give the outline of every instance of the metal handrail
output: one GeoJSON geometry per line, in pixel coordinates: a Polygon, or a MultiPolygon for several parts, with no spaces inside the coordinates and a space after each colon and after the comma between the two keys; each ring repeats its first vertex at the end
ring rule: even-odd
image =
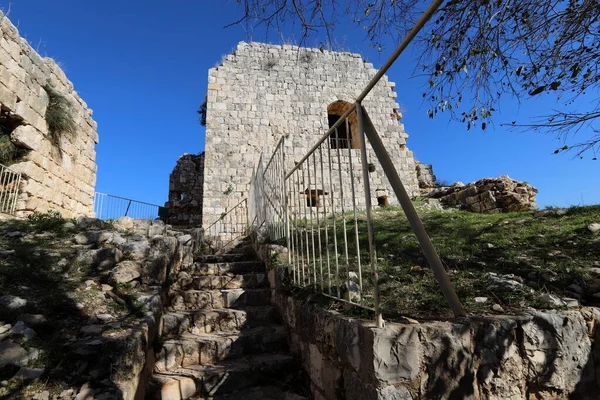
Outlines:
{"type": "Polygon", "coordinates": [[[212,244],[211,246],[215,252],[219,252],[226,248],[247,233],[248,227],[248,199],[244,198],[231,208],[222,214],[212,223],[207,227],[203,229],[204,235],[212,244]]]}
{"type": "MultiPolygon", "coordinates": [[[[404,211],[443,293],[456,316],[461,317],[467,315],[454,290],[436,251],[412,203],[381,139],[361,103],[440,6],[444,0],[434,0],[392,54],[350,106],[303,157],[286,174],[284,138],[279,141],[266,167],[261,172],[262,162],[258,165],[251,182],[251,196],[263,196],[262,203],[265,208],[261,225],[266,223],[267,231],[271,236],[272,226],[278,222],[269,219],[264,198],[268,199],[270,206],[278,217],[285,214],[285,236],[294,283],[300,286],[312,285],[319,286],[322,294],[365,308],[374,310],[377,326],[382,328],[383,322],[380,306],[377,264],[367,153],[367,140],[379,161],[398,200],[404,211]],[[334,274],[336,285],[340,283],[340,254],[338,250],[336,220],[341,216],[342,241],[344,248],[342,262],[346,268],[346,283],[348,292],[351,286],[350,271],[350,260],[345,210],[344,185],[341,172],[342,163],[339,145],[332,149],[330,138],[338,136],[338,130],[344,123],[349,133],[349,116],[356,112],[360,145],[360,158],[364,195],[364,206],[367,216],[368,246],[373,286],[374,307],[368,306],[364,300],[356,201],[351,148],[346,150],[350,173],[349,195],[352,201],[348,204],[353,212],[356,252],[355,262],[358,274],[359,301],[353,301],[349,294],[348,300],[341,298],[340,287],[331,288],[331,262],[328,220],[333,224],[334,274]],[[275,192],[279,189],[267,181],[273,176],[266,174],[279,151],[284,164],[283,177],[283,205],[270,200],[276,193],[267,193],[265,189],[275,192]],[[331,196],[331,210],[327,210],[327,201],[319,208],[319,184],[324,186],[329,183],[331,196]],[[328,160],[329,178],[325,180],[323,154],[324,146],[328,160]],[[337,161],[339,176],[336,189],[331,167],[337,161]],[[334,149],[338,159],[332,163],[331,153],[334,149]],[[325,237],[325,254],[322,245],[322,230],[325,237]],[[315,185],[315,198],[311,194],[313,180],[315,185]],[[327,291],[324,286],[324,273],[327,277],[327,291]],[[317,162],[320,166],[320,179],[317,170],[317,162]],[[298,193],[307,193],[305,200],[298,193]],[[326,259],[325,272],[323,261],[324,255],[326,259]],[[339,211],[335,208],[339,202],[339,211]],[[308,188],[299,192],[304,187],[308,188]]],[[[257,216],[262,212],[255,209],[257,216]]],[[[259,203],[254,199],[253,206],[259,203]]]]}
{"type": "Polygon", "coordinates": [[[160,212],[168,209],[158,205],[119,196],[112,195],[100,192],[95,192],[94,197],[94,213],[97,219],[116,219],[122,217],[129,217],[139,219],[152,219],[163,218],[160,212]]]}
{"type": "MultiPolygon", "coordinates": [[[[242,200],[233,207],[228,211],[222,214],[222,215],[204,230],[208,231],[215,225],[219,222],[226,218],[226,216],[235,210],[241,205],[247,202],[247,198],[245,198],[242,200]]],[[[246,203],[246,208],[247,208],[247,204],[246,203]]]]}
{"type": "Polygon", "coordinates": [[[17,201],[22,177],[22,174],[0,163],[0,212],[13,215],[15,214],[17,201]]]}

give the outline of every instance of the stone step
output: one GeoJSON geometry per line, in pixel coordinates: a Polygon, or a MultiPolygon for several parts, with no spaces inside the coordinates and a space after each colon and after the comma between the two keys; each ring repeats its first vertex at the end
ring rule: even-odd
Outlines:
{"type": "Polygon", "coordinates": [[[236,393],[244,389],[274,382],[286,382],[293,378],[299,367],[296,360],[291,356],[279,354],[263,354],[220,362],[218,365],[194,365],[167,372],[156,372],[152,378],[151,392],[154,393],[149,398],[159,400],[181,400],[194,397],[200,399],[236,393]]]}
{"type": "Polygon", "coordinates": [[[213,396],[204,399],[217,400],[237,400],[241,399],[246,400],[309,400],[310,398],[298,394],[275,385],[266,385],[268,386],[263,386],[248,388],[224,394],[219,394],[217,393],[213,396]]]}
{"type": "Polygon", "coordinates": [[[213,275],[192,277],[189,282],[183,282],[180,286],[186,289],[206,290],[215,289],[228,289],[251,288],[262,288],[268,286],[268,282],[264,273],[250,273],[242,275],[224,276],[213,275]]]}
{"type": "Polygon", "coordinates": [[[178,293],[171,294],[170,309],[174,311],[185,310],[235,308],[238,309],[248,306],[259,306],[270,305],[270,289],[223,289],[221,290],[185,290],[178,293]]]}
{"type": "Polygon", "coordinates": [[[161,330],[163,338],[172,338],[184,333],[209,333],[217,331],[232,331],[254,327],[258,325],[263,325],[271,323],[280,323],[280,316],[278,310],[273,306],[250,306],[238,310],[232,309],[226,309],[204,310],[206,309],[174,312],[163,314],[161,330]]]}
{"type": "Polygon", "coordinates": [[[234,333],[230,332],[216,332],[208,334],[196,334],[184,333],[177,338],[164,341],[162,348],[156,357],[155,370],[159,372],[169,371],[195,364],[203,365],[216,363],[227,359],[238,358],[246,355],[268,353],[278,353],[287,350],[287,341],[285,329],[279,325],[271,325],[249,329],[234,333]]]}
{"type": "Polygon", "coordinates": [[[259,261],[239,261],[237,262],[231,262],[209,263],[195,262],[185,270],[189,275],[194,276],[220,275],[221,276],[241,275],[251,273],[265,273],[265,266],[263,262],[259,261]]]}

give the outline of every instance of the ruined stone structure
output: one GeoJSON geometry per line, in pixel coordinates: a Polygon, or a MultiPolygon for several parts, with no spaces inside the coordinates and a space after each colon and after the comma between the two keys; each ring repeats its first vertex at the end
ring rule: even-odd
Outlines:
{"type": "Polygon", "coordinates": [[[170,210],[170,214],[168,222],[175,225],[201,225],[202,221],[203,182],[204,172],[204,153],[197,155],[188,154],[186,153],[177,160],[176,166],[170,176],[169,191],[169,199],[164,206],[170,210]]]}
{"type": "Polygon", "coordinates": [[[0,41],[0,103],[1,111],[0,122],[3,140],[10,141],[19,149],[29,150],[24,156],[14,160],[10,168],[24,174],[16,209],[19,216],[35,211],[57,210],[67,217],[79,215],[91,215],[93,211],[93,199],[96,177],[95,146],[98,142],[97,125],[92,118],[92,112],[74,89],[72,84],[54,60],[42,57],[20,36],[16,27],[0,12],[0,29],[2,33],[0,41]],[[49,91],[70,103],[68,117],[73,126],[72,132],[52,136],[47,121],[47,110],[49,102],[49,91]]]}
{"type": "MultiPolygon", "coordinates": [[[[203,225],[207,226],[248,196],[252,174],[262,154],[268,159],[282,136],[286,137],[286,170],[299,161],[328,129],[333,118],[341,116],[376,73],[376,69],[357,54],[309,49],[286,45],[274,45],[240,42],[233,54],[225,57],[220,65],[210,70],[207,100],[206,133],[203,202],[203,225]]],[[[363,103],[389,152],[410,195],[418,195],[418,185],[413,154],[406,147],[407,136],[401,123],[396,99],[395,84],[383,77],[363,103]]],[[[370,175],[373,203],[378,204],[376,197],[392,193],[374,154],[369,150],[369,161],[374,164],[370,175]]],[[[355,183],[362,186],[357,136],[349,134],[354,161],[355,183]]],[[[342,185],[350,185],[350,176],[346,169],[342,185]]],[[[350,167],[345,158],[340,165],[350,167]]],[[[390,204],[394,203],[395,197],[390,195],[390,204]]]]}
{"type": "Polygon", "coordinates": [[[456,208],[473,212],[494,213],[527,211],[538,209],[535,199],[538,192],[536,188],[526,182],[519,181],[512,179],[509,176],[506,175],[495,178],[486,178],[465,185],[459,182],[456,183],[450,187],[435,189],[430,192],[427,197],[439,200],[445,207],[456,208]]]}

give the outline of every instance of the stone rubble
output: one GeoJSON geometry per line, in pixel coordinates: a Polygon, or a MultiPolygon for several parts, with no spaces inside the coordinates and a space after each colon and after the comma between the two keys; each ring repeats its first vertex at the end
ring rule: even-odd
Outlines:
{"type": "Polygon", "coordinates": [[[593,223],[589,225],[587,227],[590,232],[595,234],[600,232],[600,223],[593,223]]]}
{"type": "Polygon", "coordinates": [[[473,212],[497,213],[536,210],[538,207],[534,200],[538,190],[526,182],[516,181],[505,175],[497,178],[487,178],[462,186],[458,185],[447,188],[442,188],[434,189],[425,196],[437,199],[446,207],[456,208],[473,212]]]}
{"type": "MultiPolygon", "coordinates": [[[[158,338],[156,328],[162,313],[162,285],[166,282],[167,272],[185,262],[190,263],[201,241],[200,230],[175,231],[159,221],[141,221],[123,218],[111,224],[90,218],[80,218],[70,230],[70,238],[55,237],[52,232],[26,233],[10,237],[11,243],[40,237],[46,242],[63,243],[59,251],[37,250],[31,257],[48,257],[54,265],[48,270],[79,287],[70,294],[80,301],[74,305],[83,318],[69,326],[63,346],[64,361],[62,365],[66,370],[64,381],[74,384],[81,379],[88,379],[90,385],[62,390],[60,396],[52,395],[51,400],[81,398],[112,400],[116,398],[130,400],[143,397],[153,364],[149,361],[158,338]],[[77,266],[77,271],[62,274],[61,269],[77,266]],[[138,307],[137,314],[127,311],[130,306],[138,307]]],[[[0,296],[0,373],[9,377],[5,385],[0,385],[0,398],[4,395],[11,382],[17,379],[32,381],[40,379],[48,385],[56,379],[46,370],[47,350],[45,342],[55,336],[56,316],[40,313],[40,305],[37,298],[29,296],[27,286],[15,284],[15,290],[24,290],[17,295],[9,292],[0,296]]],[[[46,398],[45,390],[26,398],[46,398]]]]}

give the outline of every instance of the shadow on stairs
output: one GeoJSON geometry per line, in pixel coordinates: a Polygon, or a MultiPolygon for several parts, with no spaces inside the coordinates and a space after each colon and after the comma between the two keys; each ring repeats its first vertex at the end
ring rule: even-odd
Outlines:
{"type": "Polygon", "coordinates": [[[270,291],[264,263],[258,261],[247,238],[226,254],[199,256],[189,268],[178,272],[169,289],[168,306],[163,316],[161,327],[162,347],[157,353],[154,372],[146,398],[156,400],[209,399],[280,400],[304,400],[310,398],[307,381],[298,361],[289,354],[287,336],[277,309],[270,303],[270,291]]]}

